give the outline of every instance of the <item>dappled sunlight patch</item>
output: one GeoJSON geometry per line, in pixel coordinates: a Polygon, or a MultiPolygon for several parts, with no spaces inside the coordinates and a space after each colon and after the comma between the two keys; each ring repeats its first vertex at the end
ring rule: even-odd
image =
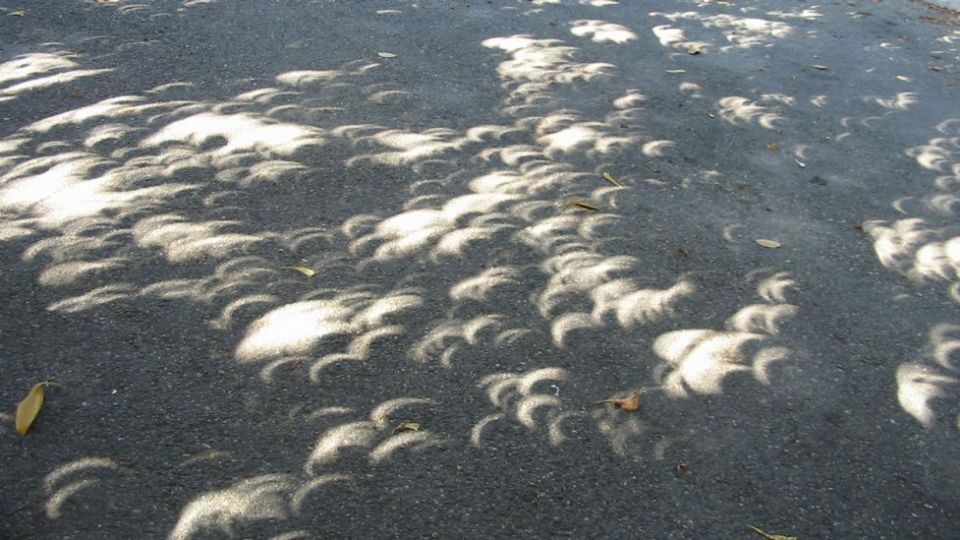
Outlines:
{"type": "Polygon", "coordinates": [[[227,488],[205,493],[191,501],[182,511],[174,528],[169,535],[170,540],[188,540],[192,538],[204,537],[214,532],[232,536],[245,525],[260,521],[271,520],[284,520],[289,516],[288,500],[295,491],[297,485],[292,475],[268,474],[240,481],[227,488]]]}
{"type": "MultiPolygon", "coordinates": [[[[98,486],[115,475],[125,471],[113,459],[98,457],[88,457],[74,460],[55,469],[44,478],[43,488],[47,498],[44,507],[46,516],[51,519],[58,519],[62,517],[66,506],[82,492],[98,486]]],[[[95,497],[88,498],[96,501],[95,497]]]]}
{"type": "Polygon", "coordinates": [[[478,447],[483,445],[484,431],[497,422],[512,419],[530,431],[547,431],[549,439],[554,446],[559,445],[565,438],[562,432],[562,423],[571,413],[563,411],[563,405],[559,396],[560,390],[558,384],[567,380],[568,372],[560,368],[551,367],[532,370],[521,373],[498,373],[486,376],[478,383],[491,403],[497,408],[498,412],[487,415],[476,423],[471,431],[471,443],[478,447]]]}
{"type": "Polygon", "coordinates": [[[627,27],[622,25],[600,20],[577,20],[570,23],[571,27],[570,31],[574,36],[587,38],[598,43],[605,43],[609,42],[619,44],[637,40],[637,34],[627,27]]]}
{"type": "Polygon", "coordinates": [[[85,124],[89,122],[111,119],[127,118],[154,112],[169,112],[171,108],[191,104],[186,102],[156,103],[148,103],[142,96],[128,95],[109,98],[93,104],[75,109],[46,118],[33,123],[26,127],[26,130],[38,133],[47,133],[57,129],[85,124]]]}
{"type": "Polygon", "coordinates": [[[201,146],[212,140],[222,141],[221,145],[211,152],[215,155],[224,155],[242,151],[253,150],[268,156],[291,156],[303,148],[323,145],[325,141],[323,132],[317,128],[302,125],[276,122],[248,113],[224,114],[205,112],[175,121],[142,142],[146,147],[159,146],[169,143],[189,143],[195,146],[201,146]]]}
{"type": "Polygon", "coordinates": [[[108,73],[114,69],[81,69],[81,65],[73,60],[78,56],[65,52],[35,52],[21,55],[0,64],[0,102],[6,101],[30,92],[58,86],[78,80],[108,73]]]}
{"type": "MultiPolygon", "coordinates": [[[[274,309],[251,324],[236,350],[235,355],[240,362],[255,362],[280,358],[308,356],[315,352],[316,347],[326,339],[346,335],[358,335],[351,356],[362,356],[368,352],[371,342],[362,335],[372,331],[371,337],[383,337],[377,331],[408,312],[420,306],[423,301],[419,291],[410,289],[400,289],[380,296],[370,291],[342,292],[329,299],[297,302],[274,309]]],[[[392,328],[388,335],[393,335],[400,329],[392,328]]]]}
{"type": "Polygon", "coordinates": [[[457,302],[463,302],[469,300],[480,302],[488,301],[498,288],[505,287],[519,283],[521,276],[521,271],[517,268],[510,266],[497,266],[485,270],[471,277],[464,279],[452,287],[449,292],[450,298],[457,302]]]}
{"type": "Polygon", "coordinates": [[[901,408],[927,429],[932,428],[946,415],[957,416],[950,423],[960,430],[960,409],[957,404],[960,399],[960,343],[960,326],[953,324],[939,324],[931,330],[927,347],[921,359],[901,364],[896,371],[897,397],[901,408]]]}
{"type": "Polygon", "coordinates": [[[38,278],[38,284],[49,287],[65,287],[74,286],[101,273],[124,268],[130,262],[122,257],[92,261],[70,261],[48,266],[41,272],[38,278]]]}
{"type": "Polygon", "coordinates": [[[638,141],[636,137],[628,135],[614,134],[614,128],[603,122],[584,121],[576,113],[563,111],[543,117],[536,127],[537,143],[543,147],[543,153],[553,159],[557,159],[582,152],[589,157],[593,157],[624,149],[638,141]]]}
{"type": "Polygon", "coordinates": [[[691,393],[712,395],[722,393],[723,380],[733,373],[751,373],[755,379],[764,384],[771,384],[769,369],[773,364],[791,359],[791,349],[777,344],[773,339],[780,331],[782,325],[796,315],[798,307],[781,302],[784,291],[794,285],[792,277],[782,272],[762,280],[758,286],[758,294],[765,302],[744,307],[727,319],[725,330],[688,329],[669,332],[660,336],[654,341],[653,350],[663,361],[657,368],[657,378],[667,395],[676,398],[688,397],[691,393]]]}
{"type": "Polygon", "coordinates": [[[135,243],[144,247],[160,249],[171,263],[180,263],[208,258],[221,259],[238,253],[263,240],[258,236],[230,231],[243,225],[239,222],[230,221],[190,222],[185,216],[168,214],[155,216],[141,220],[133,226],[132,231],[135,243]]]}
{"type": "Polygon", "coordinates": [[[403,397],[384,401],[373,408],[366,420],[352,419],[328,429],[322,434],[314,446],[305,464],[305,472],[311,476],[318,476],[322,468],[331,466],[351,457],[363,457],[369,465],[378,465],[387,462],[399,451],[420,452],[429,448],[444,446],[447,441],[442,437],[425,429],[403,430],[394,429],[401,424],[401,414],[407,415],[416,414],[417,410],[429,409],[436,405],[432,399],[424,398],[403,397]]]}
{"type": "Polygon", "coordinates": [[[919,102],[919,97],[917,93],[913,92],[900,92],[889,98],[877,96],[867,96],[862,99],[866,102],[875,104],[886,109],[897,111],[907,111],[912,106],[919,102]]]}
{"type": "Polygon", "coordinates": [[[960,137],[955,136],[960,132],[955,121],[947,120],[936,127],[946,137],[934,137],[926,144],[908,149],[906,153],[922,167],[942,174],[934,179],[935,191],[921,198],[906,198],[895,201],[894,207],[904,216],[897,220],[871,220],[864,223],[863,228],[872,238],[875,252],[881,264],[917,281],[944,282],[950,284],[950,295],[960,303],[960,229],[954,223],[960,198],[956,193],[956,188],[960,183],[960,137]]]}
{"type": "Polygon", "coordinates": [[[441,128],[432,128],[420,133],[404,130],[386,129],[370,134],[365,134],[346,132],[348,137],[358,150],[363,151],[369,148],[373,150],[349,158],[346,163],[350,166],[366,163],[371,163],[392,166],[409,166],[440,159],[450,152],[460,149],[470,141],[453,130],[441,128]]]}
{"type": "MultiPolygon", "coordinates": [[[[790,36],[794,30],[792,26],[784,22],[752,17],[741,17],[730,14],[709,15],[692,11],[685,12],[651,12],[651,16],[664,18],[675,23],[683,21],[693,21],[700,24],[704,30],[718,30],[723,37],[730,45],[719,48],[723,51],[735,48],[747,48],[769,46],[776,40],[790,36]]],[[[674,46],[685,43],[682,31],[677,35],[670,26],[660,26],[661,33],[658,37],[664,46],[674,46]]]]}
{"type": "Polygon", "coordinates": [[[123,283],[117,283],[96,288],[80,295],[57,301],[49,305],[47,309],[51,311],[67,313],[76,313],[120,301],[135,298],[138,291],[137,287],[131,284],[123,283]]]}
{"type": "Polygon", "coordinates": [[[482,315],[463,320],[453,318],[441,321],[436,324],[410,348],[409,355],[415,362],[426,363],[438,359],[444,367],[452,367],[456,354],[465,348],[483,345],[508,345],[530,332],[526,328],[509,325],[507,316],[495,313],[482,315]]]}
{"type": "Polygon", "coordinates": [[[511,58],[498,66],[497,71],[503,81],[503,86],[511,92],[506,113],[511,114],[522,113],[526,108],[549,104],[552,99],[550,92],[556,84],[571,84],[578,81],[588,82],[600,78],[608,77],[615,67],[610,63],[582,63],[575,60],[579,49],[565,45],[563,41],[552,39],[538,39],[529,35],[514,35],[514,36],[492,38],[484,41],[483,46],[509,53],[511,58]]]}
{"type": "Polygon", "coordinates": [[[521,200],[521,195],[488,192],[484,193],[471,193],[450,199],[439,209],[420,209],[408,211],[386,219],[377,224],[373,230],[351,241],[349,250],[356,256],[369,256],[376,261],[384,262],[428,252],[434,259],[449,256],[463,256],[466,248],[479,241],[489,240],[502,231],[512,230],[515,226],[510,223],[510,216],[499,211],[507,204],[521,200]]]}
{"type": "Polygon", "coordinates": [[[734,125],[747,124],[755,122],[765,129],[778,129],[778,123],[784,119],[778,110],[767,107],[743,97],[735,96],[728,96],[718,100],[716,106],[721,118],[734,125]]]}
{"type": "Polygon", "coordinates": [[[713,46],[712,43],[705,41],[694,41],[688,40],[683,29],[674,27],[670,25],[658,25],[650,29],[663,47],[679,49],[688,52],[699,51],[703,51],[713,46]]]}

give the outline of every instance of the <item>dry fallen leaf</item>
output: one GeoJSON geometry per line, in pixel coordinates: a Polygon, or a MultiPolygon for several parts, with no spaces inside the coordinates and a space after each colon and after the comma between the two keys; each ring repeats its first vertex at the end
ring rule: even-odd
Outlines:
{"type": "Polygon", "coordinates": [[[393,431],[393,433],[396,433],[410,431],[420,431],[421,427],[421,424],[416,422],[403,422],[396,427],[393,431]]]}
{"type": "Polygon", "coordinates": [[[576,200],[572,200],[568,203],[572,206],[583,209],[593,211],[598,211],[599,209],[598,207],[585,203],[576,200]]]}
{"type": "Polygon", "coordinates": [[[616,399],[611,402],[614,407],[630,412],[636,411],[640,408],[641,398],[641,394],[638,392],[633,392],[628,397],[621,399],[616,399]]]}
{"type": "Polygon", "coordinates": [[[814,64],[810,66],[814,69],[821,70],[829,70],[829,67],[824,65],[816,64],[814,64]]]}
{"type": "Polygon", "coordinates": [[[776,151],[780,148],[779,147],[777,143],[771,143],[767,145],[767,148],[772,151],[776,151]]]}
{"type": "Polygon", "coordinates": [[[615,407],[628,412],[633,412],[639,410],[641,402],[641,392],[634,392],[624,398],[616,399],[607,399],[597,402],[596,405],[609,403],[615,407]]]}
{"type": "Polygon", "coordinates": [[[310,268],[303,266],[289,266],[283,268],[285,269],[298,272],[302,274],[307,277],[313,277],[316,275],[316,271],[310,268]]]}
{"type": "Polygon", "coordinates": [[[747,528],[754,532],[766,540],[797,540],[797,537],[793,536],[787,536],[775,534],[771,534],[767,533],[760,529],[752,525],[747,524],[747,528]]]}
{"type": "Polygon", "coordinates": [[[682,247],[678,247],[676,250],[676,255],[680,258],[688,258],[690,255],[688,251],[682,247]]]}
{"type": "Polygon", "coordinates": [[[681,69],[671,69],[669,70],[665,70],[666,73],[671,74],[685,74],[687,70],[681,69]]]}
{"type": "Polygon", "coordinates": [[[604,171],[602,174],[602,178],[611,184],[617,187],[623,187],[622,184],[617,181],[611,174],[611,173],[604,171]]]}
{"type": "Polygon", "coordinates": [[[26,11],[24,10],[19,10],[11,12],[10,11],[9,15],[12,16],[22,17],[26,15],[26,11]]]}
{"type": "Polygon", "coordinates": [[[377,55],[382,58],[394,58],[398,55],[392,53],[386,52],[378,52],[377,55]]]}
{"type": "Polygon", "coordinates": [[[45,395],[45,383],[39,383],[34,385],[26,397],[18,404],[15,417],[15,421],[16,431],[21,435],[25,435],[36,418],[43,404],[45,395]]]}
{"type": "Polygon", "coordinates": [[[780,243],[772,240],[766,239],[756,239],[755,242],[761,246],[773,249],[781,247],[783,245],[780,243]]]}

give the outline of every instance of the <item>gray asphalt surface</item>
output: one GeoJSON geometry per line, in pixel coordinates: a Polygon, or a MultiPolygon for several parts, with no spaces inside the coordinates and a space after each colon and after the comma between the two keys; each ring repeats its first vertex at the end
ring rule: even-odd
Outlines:
{"type": "Polygon", "coordinates": [[[960,28],[956,14],[916,2],[537,0],[445,1],[3,1],[0,5],[0,466],[0,538],[163,538],[759,538],[746,527],[802,538],[956,538],[960,529],[960,238],[960,28]],[[25,437],[13,431],[14,409],[33,384],[53,380],[41,415],[25,437]],[[602,401],[642,393],[640,410],[626,411],[602,401]]]}

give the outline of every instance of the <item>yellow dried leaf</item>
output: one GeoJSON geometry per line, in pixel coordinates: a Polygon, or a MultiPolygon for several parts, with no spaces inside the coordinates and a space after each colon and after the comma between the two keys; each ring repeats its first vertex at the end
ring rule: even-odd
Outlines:
{"type": "Polygon", "coordinates": [[[599,208],[595,206],[575,200],[572,200],[568,203],[572,206],[583,209],[593,211],[599,211],[599,208]]]}
{"type": "Polygon", "coordinates": [[[611,173],[604,171],[602,174],[602,178],[611,184],[617,187],[623,187],[622,184],[617,181],[611,174],[611,173]]]}
{"type": "Polygon", "coordinates": [[[385,52],[378,52],[377,55],[382,58],[395,58],[397,55],[393,53],[385,52]]]}
{"type": "Polygon", "coordinates": [[[291,266],[283,268],[285,269],[297,272],[302,274],[307,277],[313,277],[316,275],[316,271],[310,268],[303,266],[291,266]]]}
{"type": "Polygon", "coordinates": [[[747,528],[750,530],[760,536],[766,540],[797,540],[797,537],[793,536],[788,536],[775,534],[771,534],[767,533],[760,529],[752,525],[747,524],[747,528]]]}
{"type": "Polygon", "coordinates": [[[10,11],[9,15],[12,16],[22,17],[26,15],[26,11],[24,10],[19,10],[11,12],[10,11]]]}
{"type": "Polygon", "coordinates": [[[45,390],[44,383],[35,384],[26,397],[18,404],[15,419],[16,432],[21,435],[25,435],[36,418],[43,404],[45,395],[45,390]]]}
{"type": "Polygon", "coordinates": [[[631,412],[636,411],[640,408],[641,398],[641,394],[638,392],[634,392],[625,398],[612,400],[611,404],[615,407],[625,411],[631,412]]]}
{"type": "Polygon", "coordinates": [[[421,427],[421,424],[416,422],[403,422],[396,427],[393,431],[393,433],[396,433],[410,431],[420,431],[421,427]]]}
{"type": "Polygon", "coordinates": [[[756,239],[755,242],[761,246],[767,248],[775,249],[776,248],[781,248],[782,244],[773,240],[765,239],[756,239]]]}

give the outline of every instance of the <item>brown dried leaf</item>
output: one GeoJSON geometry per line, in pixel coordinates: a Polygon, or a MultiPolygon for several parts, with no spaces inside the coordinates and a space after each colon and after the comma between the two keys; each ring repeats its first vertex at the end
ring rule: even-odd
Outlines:
{"type": "Polygon", "coordinates": [[[688,251],[682,247],[677,247],[676,252],[677,257],[682,258],[688,258],[690,255],[688,251]]]}
{"type": "Polygon", "coordinates": [[[779,150],[779,145],[776,143],[771,143],[767,145],[767,148],[771,151],[775,151],[779,150]]]}
{"type": "Polygon", "coordinates": [[[576,200],[571,200],[569,203],[571,206],[587,210],[594,211],[599,211],[598,207],[576,200]]]}
{"type": "Polygon", "coordinates": [[[393,433],[396,433],[410,431],[420,431],[421,427],[421,424],[416,422],[403,422],[396,427],[393,431],[393,433]]]}
{"type": "Polygon", "coordinates": [[[639,410],[641,402],[641,392],[634,392],[625,398],[610,400],[610,403],[615,407],[628,412],[633,412],[639,410]]]}
{"type": "Polygon", "coordinates": [[[289,266],[283,268],[285,269],[297,272],[302,274],[307,277],[313,277],[316,275],[316,271],[308,267],[302,266],[289,266]]]}
{"type": "Polygon", "coordinates": [[[16,431],[21,435],[25,435],[36,418],[40,411],[44,402],[45,392],[45,383],[39,383],[34,385],[26,397],[18,404],[15,417],[15,421],[16,431]]]}
{"type": "Polygon", "coordinates": [[[761,246],[767,248],[773,249],[780,248],[782,244],[773,240],[765,239],[756,239],[755,242],[761,246]]]}

